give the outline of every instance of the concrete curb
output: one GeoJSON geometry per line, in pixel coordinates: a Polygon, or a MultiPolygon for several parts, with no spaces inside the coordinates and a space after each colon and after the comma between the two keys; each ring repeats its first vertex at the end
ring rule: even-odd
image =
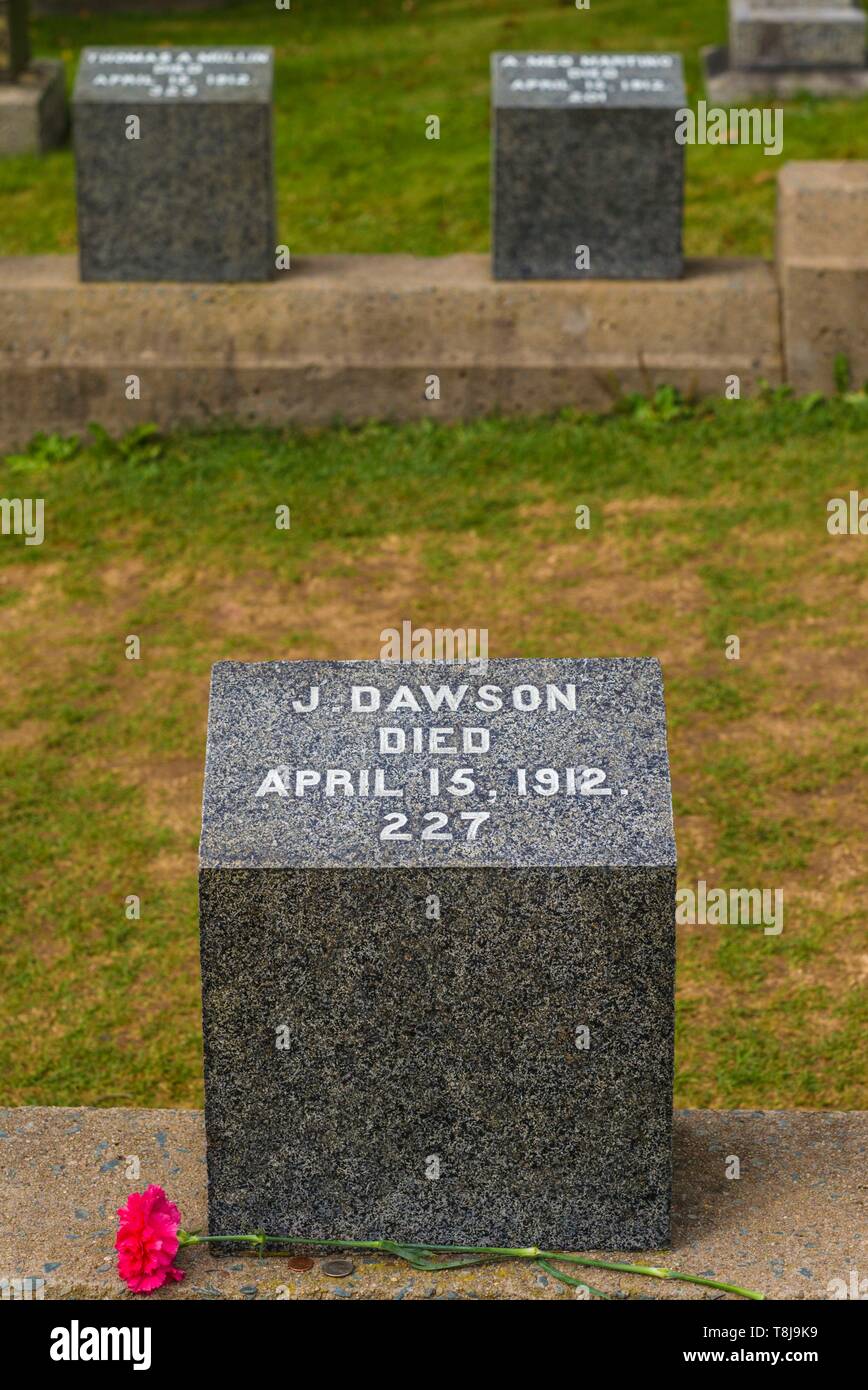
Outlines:
{"type": "Polygon", "coordinates": [[[37,430],[81,431],[92,418],[119,432],[146,420],[165,426],[208,423],[225,416],[246,424],[316,424],[370,418],[456,420],[493,412],[546,412],[566,406],[605,410],[622,391],[649,391],[666,382],[698,394],[723,394],[727,375],[736,372],[746,393],[763,378],[777,384],[782,374],[778,297],[772,268],[760,260],[690,262],[682,281],[497,282],[491,279],[487,257],[466,255],[431,260],[398,255],[321,257],[298,261],[284,278],[269,284],[80,283],[72,258],[50,257],[0,259],[0,448],[23,443],[37,430]],[[131,374],[140,378],[140,400],[126,399],[126,381],[131,374]],[[440,399],[428,399],[435,376],[440,399]]]}
{"type": "Polygon", "coordinates": [[[836,96],[859,97],[868,91],[868,65],[862,68],[833,67],[769,68],[740,68],[730,66],[728,45],[703,46],[700,52],[706,94],[711,101],[723,105],[756,102],[757,98],[795,98],[806,92],[816,96],[836,96]]]}
{"type": "Polygon", "coordinates": [[[150,420],[165,428],[229,421],[251,425],[315,425],[368,419],[457,421],[495,412],[536,414],[566,407],[603,411],[621,394],[672,384],[688,395],[723,395],[733,375],[747,395],[762,381],[791,383],[798,392],[834,389],[836,357],[847,357],[855,387],[868,378],[868,160],[787,164],[780,178],[776,266],[752,259],[691,261],[679,281],[494,281],[487,257],[329,256],[301,259],[270,284],[81,283],[73,257],[0,257],[0,450],[22,446],[37,431],[82,432],[93,418],[115,433],[150,420]]]}
{"type": "MultiPolygon", "coordinates": [[[[849,1288],[865,1259],[860,1233],[864,1212],[864,1165],[868,1131],[868,1112],[677,1111],[674,1126],[673,1246],[649,1261],[762,1291],[768,1298],[827,1299],[849,1288]],[[729,1178],[737,1157],[741,1176],[729,1178]]],[[[204,1125],[199,1111],[36,1108],[0,1109],[0,1280],[35,1280],[38,1295],[48,1299],[128,1297],[114,1271],[115,1212],[130,1192],[158,1182],[179,1206],[188,1230],[203,1227],[206,1219],[204,1125]]],[[[506,1264],[438,1274],[416,1273],[402,1262],[381,1256],[358,1257],[351,1279],[329,1279],[317,1261],[307,1274],[289,1271],[285,1257],[217,1256],[201,1247],[182,1252],[186,1279],[151,1296],[158,1299],[409,1298],[572,1298],[574,1293],[533,1267],[506,1264]]],[[[595,1270],[591,1282],[606,1291],[646,1297],[700,1299],[718,1296],[703,1288],[595,1270]]],[[[533,1239],[533,1232],[521,1232],[518,1243],[533,1239]]]]}
{"type": "Polygon", "coordinates": [[[15,83],[0,83],[0,157],[45,152],[61,144],[66,136],[69,124],[69,113],[66,95],[64,65],[60,60],[34,59],[15,83]]]}
{"type": "Polygon", "coordinates": [[[868,380],[868,162],[821,161],[789,164],[781,172],[778,188],[777,263],[782,303],[786,377],[798,393],[833,390],[835,382],[835,361],[839,354],[847,358],[853,387],[861,388],[868,380]]]}

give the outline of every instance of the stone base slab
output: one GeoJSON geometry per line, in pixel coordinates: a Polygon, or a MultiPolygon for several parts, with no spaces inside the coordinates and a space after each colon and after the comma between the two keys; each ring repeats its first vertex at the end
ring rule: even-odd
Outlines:
{"type": "Polygon", "coordinates": [[[818,390],[830,393],[835,389],[835,361],[838,356],[848,359],[851,387],[861,389],[868,381],[868,161],[790,162],[781,172],[778,185],[777,264],[782,296],[786,376],[797,393],[818,390]]]}
{"type": "MultiPolygon", "coordinates": [[[[773,1299],[825,1300],[851,1286],[853,1270],[864,1272],[864,1161],[868,1136],[868,1112],[676,1111],[674,1119],[673,1244],[667,1253],[649,1261],[758,1290],[773,1299]],[[740,1177],[726,1177],[738,1158],[740,1177]]],[[[35,1293],[45,1298],[130,1299],[115,1272],[116,1211],[130,1192],[158,1182],[179,1206],[187,1229],[205,1229],[206,1179],[203,1118],[199,1111],[36,1108],[0,1109],[0,1278],[37,1281],[35,1293]]],[[[155,1299],[410,1298],[573,1299],[573,1292],[532,1266],[496,1265],[454,1272],[420,1273],[395,1259],[356,1255],[350,1278],[330,1278],[321,1270],[321,1254],[309,1272],[292,1273],[283,1254],[262,1259],[233,1253],[221,1256],[201,1247],[181,1252],[186,1278],[150,1296],[155,1299]]],[[[605,1291],[667,1299],[719,1297],[711,1289],[594,1270],[593,1283],[605,1291]]],[[[614,1258],[638,1258],[610,1250],[614,1258]]]]}
{"type": "Polygon", "coordinates": [[[271,284],[81,283],[74,257],[0,257],[0,449],[21,446],[37,431],[77,432],[95,419],[115,433],[149,420],[165,428],[230,420],[245,424],[312,424],[369,418],[459,420],[493,412],[532,413],[564,408],[605,409],[621,394],[673,384],[687,393],[723,395],[728,375],[740,376],[742,393],[782,379],[778,294],[772,267],[756,259],[691,261],[679,281],[494,282],[486,255],[457,255],[444,258],[374,255],[303,258],[271,284]],[[140,400],[126,399],[129,375],[140,378],[140,400]]]}
{"type": "Polygon", "coordinates": [[[705,46],[700,50],[707,97],[715,103],[726,106],[761,97],[793,98],[804,92],[819,96],[861,96],[868,92],[868,63],[862,67],[735,68],[730,65],[728,45],[705,46]]]}
{"type": "Polygon", "coordinates": [[[0,83],[0,156],[5,156],[45,152],[61,144],[66,136],[69,120],[63,64],[58,60],[36,59],[14,83],[0,83]]]}
{"type": "Polygon", "coordinates": [[[785,0],[730,0],[730,49],[733,65],[738,68],[808,66],[861,66],[865,58],[866,17],[860,0],[785,0]]]}

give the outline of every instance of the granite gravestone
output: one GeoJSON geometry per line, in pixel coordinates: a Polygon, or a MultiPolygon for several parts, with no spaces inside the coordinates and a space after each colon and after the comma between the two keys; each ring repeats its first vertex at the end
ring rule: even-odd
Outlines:
{"type": "Polygon", "coordinates": [[[242,49],[156,49],[87,48],[82,53],[73,98],[81,277],[85,280],[244,281],[270,279],[275,267],[275,233],[271,122],[273,50],[261,47],[242,49]]]}
{"type": "Polygon", "coordinates": [[[200,907],[210,1231],[572,1248],[648,1248],[668,1242],[672,1095],[675,861],[661,671],[656,660],[492,660],[484,673],[472,665],[335,662],[217,663],[212,672],[200,860],[200,907]]]}
{"type": "Polygon", "coordinates": [[[682,274],[682,235],[684,148],[675,141],[676,112],[687,105],[681,59],[676,54],[496,53],[492,54],[492,208],[493,274],[498,279],[675,278],[682,274]]]}
{"type": "Polygon", "coordinates": [[[730,0],[730,61],[736,68],[836,67],[862,67],[865,63],[866,17],[859,0],[730,0]]]}

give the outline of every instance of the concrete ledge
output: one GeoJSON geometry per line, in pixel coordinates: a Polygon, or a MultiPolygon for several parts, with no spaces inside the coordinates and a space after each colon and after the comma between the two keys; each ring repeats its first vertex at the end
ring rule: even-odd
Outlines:
{"type": "Polygon", "coordinates": [[[69,116],[66,96],[64,66],[59,60],[37,59],[12,83],[0,83],[0,156],[42,153],[62,143],[68,130],[69,116]]]}
{"type": "Polygon", "coordinates": [[[693,261],[681,281],[496,282],[491,277],[488,257],[463,254],[437,260],[387,254],[301,259],[270,285],[80,283],[73,257],[0,258],[0,449],[23,444],[36,430],[78,431],[94,418],[111,430],[125,430],[146,419],[166,427],[232,418],[242,423],[322,423],[369,418],[455,420],[492,412],[545,412],[566,406],[602,410],[622,391],[648,391],[665,382],[700,394],[723,394],[726,376],[736,373],[747,393],[763,378],[775,384],[782,379],[778,294],[772,267],[759,260],[693,261]],[[127,401],[124,381],[130,373],[141,378],[141,400],[127,401]],[[426,378],[440,377],[440,400],[426,400],[426,378]]]}
{"type": "Polygon", "coordinates": [[[858,67],[837,66],[795,67],[735,67],[731,65],[728,45],[704,46],[700,51],[706,93],[712,102],[723,105],[737,104],[760,97],[781,98],[794,98],[806,92],[816,96],[835,96],[858,97],[868,92],[868,64],[858,67]]]}
{"type": "Polygon", "coordinates": [[[778,185],[777,264],[782,296],[786,375],[796,391],[833,390],[835,355],[845,354],[850,362],[853,385],[860,388],[868,379],[868,161],[819,161],[788,163],[781,172],[778,185]]]}
{"type": "MultiPolygon", "coordinates": [[[[673,1247],[654,1262],[763,1291],[768,1298],[828,1299],[832,1279],[850,1284],[851,1272],[865,1267],[859,1231],[863,1221],[868,1113],[680,1111],[674,1118],[673,1247]],[[732,1155],[740,1159],[740,1179],[725,1177],[732,1155]]],[[[114,1269],[115,1212],[129,1192],[156,1181],[177,1201],[188,1229],[202,1228],[206,1219],[204,1125],[199,1111],[23,1108],[0,1110],[0,1278],[44,1280],[41,1292],[47,1299],[127,1297],[114,1269]],[[125,1176],[131,1157],[139,1162],[137,1178],[125,1176]]],[[[201,1248],[182,1252],[185,1280],[152,1296],[157,1299],[330,1298],[573,1298],[573,1292],[532,1268],[504,1265],[437,1274],[416,1273],[400,1262],[377,1256],[358,1258],[351,1279],[328,1279],[317,1262],[309,1273],[292,1273],[284,1257],[217,1256],[201,1248]]],[[[604,1290],[664,1298],[699,1299],[715,1295],[701,1288],[597,1271],[592,1281],[604,1290]]]]}

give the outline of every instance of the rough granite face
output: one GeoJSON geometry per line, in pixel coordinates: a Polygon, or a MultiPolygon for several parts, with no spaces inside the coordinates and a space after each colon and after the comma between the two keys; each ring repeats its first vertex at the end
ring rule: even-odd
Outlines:
{"type": "Polygon", "coordinates": [[[643,1248],[668,1242],[671,1165],[675,859],[661,674],[655,660],[509,660],[490,661],[484,674],[471,665],[308,662],[217,663],[212,674],[200,860],[200,912],[211,1233],[263,1230],[276,1234],[574,1248],[643,1248]]]}
{"type": "Polygon", "coordinates": [[[507,279],[679,278],[683,268],[682,244],[684,149],[675,139],[675,113],[687,105],[681,57],[676,54],[533,53],[495,53],[491,55],[492,91],[492,228],[494,277],[507,279]],[[588,247],[589,266],[585,265],[580,247],[588,247]]]}
{"type": "Polygon", "coordinates": [[[0,0],[0,81],[13,81],[28,65],[30,57],[28,21],[28,0],[0,0]]]}
{"type": "Polygon", "coordinates": [[[242,49],[156,49],[87,48],[82,53],[73,99],[81,278],[88,280],[262,281],[274,274],[275,234],[271,120],[273,53],[268,47],[242,49]],[[139,139],[127,138],[129,116],[139,117],[139,139]]]}
{"type": "Polygon", "coordinates": [[[736,68],[864,67],[866,59],[866,16],[860,0],[730,0],[730,62],[736,68]]]}

